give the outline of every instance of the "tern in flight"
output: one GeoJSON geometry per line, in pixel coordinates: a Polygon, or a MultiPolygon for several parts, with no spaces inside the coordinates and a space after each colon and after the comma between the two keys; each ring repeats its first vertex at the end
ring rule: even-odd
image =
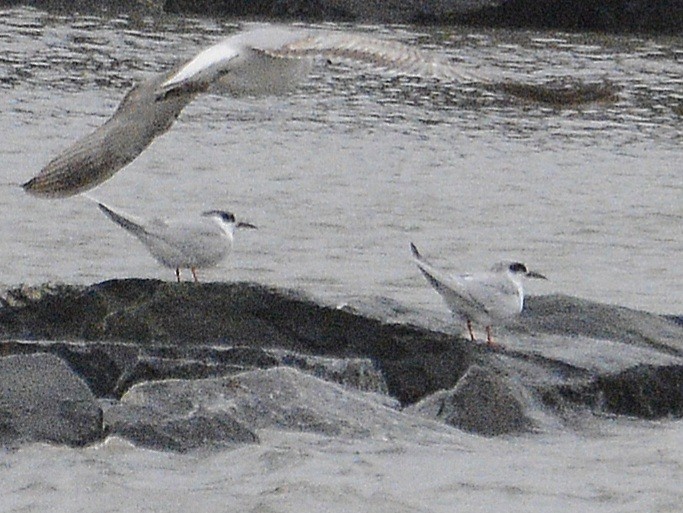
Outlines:
{"type": "MultiPolygon", "coordinates": [[[[457,63],[399,42],[348,32],[267,26],[228,37],[168,71],[154,76],[134,86],[124,98],[112,117],[96,130],[76,142],[54,158],[33,178],[22,185],[25,191],[38,197],[55,198],[72,196],[101,184],[140,155],[155,139],[170,128],[184,108],[203,92],[227,93],[234,96],[276,94],[290,90],[305,77],[316,59],[364,63],[377,70],[390,70],[400,74],[440,80],[451,83],[476,81],[461,70],[457,63]]],[[[508,85],[500,89],[513,94],[524,95],[508,85]]],[[[476,82],[492,85],[488,81],[477,77],[476,82]]],[[[536,86],[523,86],[527,92],[536,86]]]]}
{"type": "Polygon", "coordinates": [[[113,221],[142,242],[154,258],[162,265],[175,270],[177,282],[180,282],[180,270],[190,268],[194,281],[198,282],[196,269],[215,266],[229,255],[232,249],[235,229],[240,228],[256,229],[255,225],[237,221],[232,213],[219,210],[205,211],[200,218],[168,221],[156,220],[146,223],[136,222],[112,210],[104,204],[98,203],[99,208],[113,221]]]}
{"type": "Polygon", "coordinates": [[[412,256],[419,269],[431,285],[441,296],[453,315],[465,322],[472,342],[476,340],[473,332],[472,321],[485,326],[489,346],[494,346],[492,331],[492,325],[520,314],[523,308],[524,298],[522,278],[548,279],[541,274],[528,270],[524,264],[517,262],[502,262],[497,264],[489,271],[472,274],[452,275],[435,267],[424,259],[414,244],[411,243],[412,256]]]}

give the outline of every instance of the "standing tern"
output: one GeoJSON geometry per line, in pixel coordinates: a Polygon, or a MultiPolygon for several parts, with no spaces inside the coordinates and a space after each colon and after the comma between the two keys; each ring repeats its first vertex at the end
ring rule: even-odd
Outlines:
{"type": "MultiPolygon", "coordinates": [[[[185,107],[201,93],[210,92],[228,93],[234,96],[247,95],[278,94],[291,89],[307,75],[315,59],[365,64],[377,70],[389,70],[400,74],[441,80],[447,82],[478,82],[489,86],[496,85],[480,77],[474,78],[464,73],[457,63],[399,42],[348,32],[270,26],[236,34],[201,51],[194,57],[140,83],[130,90],[110,119],[93,132],[77,141],[49,162],[34,178],[23,184],[24,191],[39,197],[55,198],[72,196],[101,184],[140,155],[155,139],[169,129],[185,107]]],[[[536,95],[542,102],[549,91],[542,87],[523,84],[500,84],[499,89],[518,96],[536,95]]]]}
{"type": "Polygon", "coordinates": [[[195,270],[214,266],[228,256],[232,249],[235,228],[255,229],[255,225],[237,221],[232,213],[219,210],[212,210],[203,213],[201,218],[195,220],[169,221],[155,220],[144,224],[133,221],[98,202],[99,208],[113,221],[140,240],[159,263],[175,270],[177,282],[180,282],[180,268],[190,268],[195,282],[199,282],[195,270]]]}
{"type": "Polygon", "coordinates": [[[453,315],[465,321],[472,342],[476,341],[472,327],[473,321],[485,326],[487,337],[487,343],[491,346],[495,345],[492,334],[492,325],[520,314],[523,308],[524,296],[522,278],[548,279],[541,274],[528,270],[524,264],[517,262],[502,262],[493,266],[490,271],[473,274],[451,275],[435,267],[424,259],[414,244],[411,243],[412,256],[418,267],[427,280],[441,296],[453,315]]]}

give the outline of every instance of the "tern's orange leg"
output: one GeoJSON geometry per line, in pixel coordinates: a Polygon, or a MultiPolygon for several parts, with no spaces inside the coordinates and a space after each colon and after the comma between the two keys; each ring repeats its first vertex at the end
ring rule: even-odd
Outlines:
{"type": "Polygon", "coordinates": [[[176,268],[175,271],[176,276],[178,284],[181,280],[180,277],[180,268],[176,268]]]}
{"type": "Polygon", "coordinates": [[[196,268],[192,267],[191,266],[191,270],[194,280],[195,283],[198,283],[198,280],[196,272],[196,268]]]}
{"type": "Polygon", "coordinates": [[[492,347],[496,348],[500,347],[493,339],[492,330],[491,326],[487,326],[486,328],[487,340],[487,346],[492,347]]]}
{"type": "Polygon", "coordinates": [[[476,342],[475,335],[474,335],[471,321],[468,318],[467,320],[467,328],[472,342],[476,342]]]}

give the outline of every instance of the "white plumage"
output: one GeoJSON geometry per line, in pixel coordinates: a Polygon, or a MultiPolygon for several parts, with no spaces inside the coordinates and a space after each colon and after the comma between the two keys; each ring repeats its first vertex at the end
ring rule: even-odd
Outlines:
{"type": "Polygon", "coordinates": [[[422,257],[415,245],[411,243],[411,249],[414,261],[427,280],[441,296],[453,315],[466,323],[471,340],[475,341],[472,322],[485,326],[488,344],[493,344],[492,329],[493,325],[520,314],[523,308],[524,294],[522,278],[531,278],[548,279],[535,271],[529,271],[524,264],[517,262],[501,262],[492,267],[489,271],[472,274],[452,275],[435,267],[422,257]]]}
{"type": "Polygon", "coordinates": [[[141,241],[156,260],[166,267],[175,269],[177,281],[180,282],[180,269],[190,269],[196,283],[197,280],[196,269],[215,266],[229,255],[232,249],[235,228],[256,228],[249,223],[237,222],[234,215],[229,212],[214,210],[203,213],[202,217],[192,220],[156,220],[148,222],[137,222],[100,203],[99,208],[113,221],[141,241]]]}

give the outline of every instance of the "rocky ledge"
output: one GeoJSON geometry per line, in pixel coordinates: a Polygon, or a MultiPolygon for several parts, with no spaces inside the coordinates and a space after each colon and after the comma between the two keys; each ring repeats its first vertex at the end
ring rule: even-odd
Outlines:
{"type": "Polygon", "coordinates": [[[82,446],[115,434],[144,447],[175,451],[258,442],[261,429],[282,429],[345,437],[406,435],[417,429],[444,432],[460,429],[487,436],[550,430],[617,415],[653,419],[683,416],[683,327],[681,320],[559,295],[528,298],[522,317],[500,335],[501,346],[493,348],[463,339],[428,312],[417,312],[387,300],[359,310],[322,305],[297,292],[244,283],[175,284],[157,280],[112,280],[90,286],[48,285],[7,290],[0,300],[0,444],[10,446],[34,440],[82,446]]]}

